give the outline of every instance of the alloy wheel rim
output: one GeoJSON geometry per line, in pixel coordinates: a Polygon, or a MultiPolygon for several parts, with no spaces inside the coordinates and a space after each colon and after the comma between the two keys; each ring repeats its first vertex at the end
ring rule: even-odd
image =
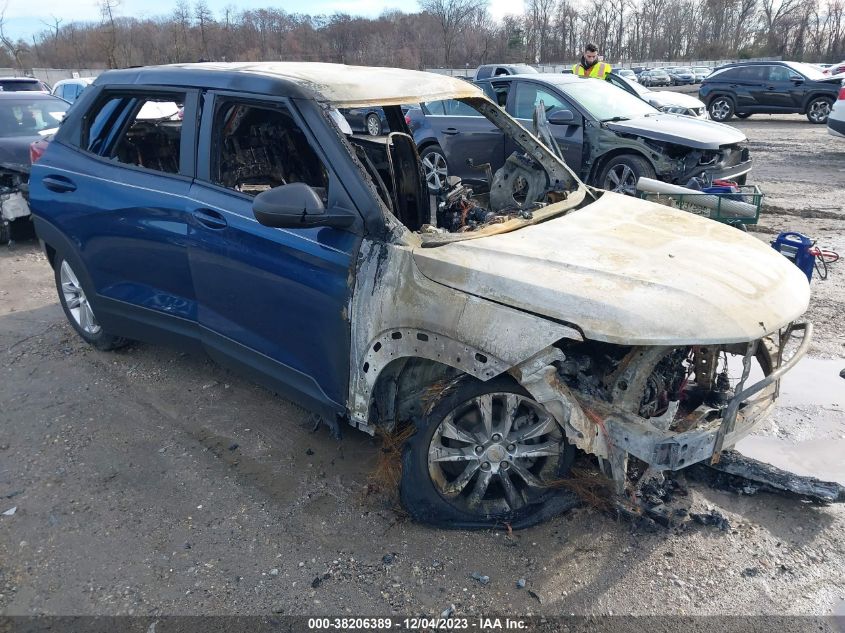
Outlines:
{"type": "Polygon", "coordinates": [[[367,119],[367,125],[368,133],[372,136],[378,136],[381,130],[381,126],[379,120],[374,116],[370,115],[367,119]]]}
{"type": "Polygon", "coordinates": [[[713,105],[711,109],[711,116],[715,119],[719,120],[724,119],[727,115],[729,111],[729,106],[726,100],[717,100],[713,105]]]}
{"type": "Polygon", "coordinates": [[[828,102],[824,101],[820,101],[813,104],[810,109],[810,114],[813,119],[817,121],[821,121],[825,119],[829,114],[830,110],[830,106],[828,102]]]}
{"type": "Polygon", "coordinates": [[[62,294],[67,308],[75,322],[84,332],[93,335],[97,334],[101,329],[94,315],[93,310],[74,272],[67,261],[63,261],[60,270],[60,278],[62,294]]]}
{"type": "Polygon", "coordinates": [[[444,156],[436,152],[431,152],[425,156],[422,160],[426,181],[430,190],[435,191],[439,191],[443,186],[447,177],[447,164],[444,156]]]}
{"type": "Polygon", "coordinates": [[[631,195],[635,195],[637,177],[632,169],[627,164],[620,164],[613,167],[608,173],[605,183],[605,189],[615,192],[631,195]]]}
{"type": "Polygon", "coordinates": [[[486,515],[516,511],[542,496],[559,476],[558,465],[565,441],[562,430],[556,421],[541,405],[530,399],[513,393],[502,392],[482,395],[464,402],[449,413],[438,426],[429,445],[428,458],[429,474],[440,495],[453,505],[470,514],[486,515]]]}

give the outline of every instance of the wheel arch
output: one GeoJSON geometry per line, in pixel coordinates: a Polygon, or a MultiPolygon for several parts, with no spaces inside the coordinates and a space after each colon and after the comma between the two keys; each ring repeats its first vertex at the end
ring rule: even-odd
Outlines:
{"type": "Polygon", "coordinates": [[[632,155],[646,160],[654,169],[655,173],[659,175],[659,171],[655,163],[647,154],[640,150],[632,147],[621,147],[612,150],[600,156],[595,162],[591,169],[590,173],[589,182],[594,183],[595,187],[601,185],[596,181],[608,162],[619,156],[626,155],[632,155]]]}
{"type": "Polygon", "coordinates": [[[367,353],[359,361],[369,404],[368,425],[371,429],[380,428],[390,431],[398,421],[412,419],[421,412],[419,408],[428,398],[429,392],[440,384],[466,374],[484,382],[503,374],[510,368],[510,364],[482,350],[439,333],[416,328],[392,328],[381,333],[370,342],[367,353]]]}
{"type": "Polygon", "coordinates": [[[826,92],[818,90],[811,92],[805,97],[803,104],[801,114],[807,114],[810,103],[817,98],[822,97],[828,100],[833,104],[836,100],[836,96],[826,92]]]}

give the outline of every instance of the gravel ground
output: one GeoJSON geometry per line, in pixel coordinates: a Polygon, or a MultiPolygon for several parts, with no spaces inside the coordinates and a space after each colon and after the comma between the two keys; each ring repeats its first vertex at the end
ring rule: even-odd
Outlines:
{"type": "MultiPolygon", "coordinates": [[[[845,512],[842,506],[818,507],[767,494],[739,496],[691,483],[694,508],[719,510],[731,521],[728,531],[699,526],[648,532],[587,506],[517,534],[435,530],[408,522],[390,498],[373,491],[370,478],[379,452],[378,442],[350,429],[341,443],[309,427],[307,412],[205,361],[162,348],[137,344],[115,353],[101,353],[83,344],[66,324],[58,306],[49,267],[33,241],[0,250],[0,351],[3,361],[0,416],[0,512],[16,507],[13,516],[0,515],[0,614],[377,614],[436,615],[454,604],[455,614],[829,614],[845,605],[845,512]],[[491,577],[488,585],[471,578],[473,572],[491,577]]],[[[736,123],[749,136],[755,161],[754,179],[768,195],[768,206],[755,235],[765,240],[784,229],[804,231],[825,246],[845,253],[845,212],[840,188],[845,162],[845,145],[799,116],[760,117],[736,123]]],[[[808,439],[821,436],[833,440],[845,438],[842,392],[810,394],[796,386],[795,397],[779,409],[765,431],[776,437],[808,439]]],[[[825,360],[843,357],[843,265],[837,265],[827,281],[815,280],[809,317],[818,326],[812,354],[825,360]]]]}

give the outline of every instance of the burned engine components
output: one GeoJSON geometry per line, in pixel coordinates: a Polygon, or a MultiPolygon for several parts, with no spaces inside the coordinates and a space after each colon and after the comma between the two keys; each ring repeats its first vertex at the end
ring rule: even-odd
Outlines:
{"type": "MultiPolygon", "coordinates": [[[[438,203],[437,212],[437,226],[451,232],[458,232],[472,230],[478,226],[496,221],[499,216],[477,204],[472,198],[473,190],[459,182],[447,192],[441,196],[442,200],[438,203]]],[[[507,218],[502,217],[502,221],[507,218]]]]}
{"type": "Polygon", "coordinates": [[[496,171],[490,190],[490,206],[495,211],[501,211],[531,207],[534,203],[544,199],[548,183],[547,174],[542,169],[538,169],[533,159],[524,154],[514,153],[509,156],[503,167],[496,171]]]}

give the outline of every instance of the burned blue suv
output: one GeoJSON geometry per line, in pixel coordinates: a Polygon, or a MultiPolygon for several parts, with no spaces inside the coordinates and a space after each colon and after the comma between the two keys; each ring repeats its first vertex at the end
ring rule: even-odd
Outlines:
{"type": "MultiPolygon", "coordinates": [[[[779,379],[809,346],[811,326],[793,323],[806,309],[810,290],[801,272],[772,248],[727,226],[668,207],[588,187],[543,143],[469,82],[416,71],[294,63],[177,65],[107,72],[83,93],[32,170],[30,196],[36,229],[54,273],[59,301],[76,333],[102,351],[134,339],[204,352],[315,412],[337,435],[346,423],[371,434],[379,430],[408,437],[402,451],[400,493],[407,510],[419,520],[453,526],[530,525],[570,503],[559,485],[579,449],[605,459],[621,499],[628,499],[628,456],[635,456],[656,470],[676,470],[720,453],[762,421],[774,402],[779,379]],[[490,187],[476,190],[451,177],[433,203],[400,104],[455,99],[473,110],[511,155],[490,171],[490,187]],[[374,105],[383,109],[389,130],[381,136],[353,133],[341,110],[374,105]],[[794,329],[807,332],[797,355],[782,359],[777,348],[794,329]],[[728,357],[750,369],[759,367],[759,379],[738,382],[727,375],[728,357]]],[[[554,125],[574,125],[573,113],[560,111],[554,125]]]]}

